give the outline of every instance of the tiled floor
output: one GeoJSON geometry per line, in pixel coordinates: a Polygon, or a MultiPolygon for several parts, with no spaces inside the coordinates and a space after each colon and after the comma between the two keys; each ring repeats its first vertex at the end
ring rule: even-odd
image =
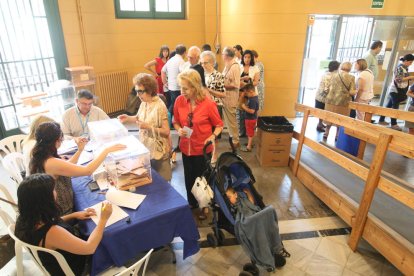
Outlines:
{"type": "MultiPolygon", "coordinates": [[[[348,234],[348,226],[342,221],[325,205],[308,190],[294,177],[289,168],[264,168],[259,166],[253,152],[240,154],[252,169],[257,181],[255,185],[267,205],[272,205],[276,208],[279,219],[279,226],[284,242],[285,248],[291,253],[291,257],[287,259],[287,264],[282,268],[276,270],[276,275],[396,275],[401,275],[398,271],[366,244],[362,243],[357,253],[352,252],[347,244],[348,234]],[[341,229],[334,231],[327,231],[332,229],[341,229]]],[[[150,276],[179,275],[237,275],[241,272],[243,265],[249,262],[249,258],[239,245],[233,245],[214,248],[209,247],[201,248],[198,253],[184,260],[182,258],[182,242],[178,237],[174,242],[174,249],[177,259],[177,264],[172,264],[171,253],[163,249],[153,253],[146,274],[150,276]]],[[[182,164],[179,154],[173,173],[172,185],[185,197],[182,164]]],[[[200,221],[195,217],[196,222],[199,226],[201,241],[206,240],[206,235],[212,230],[209,226],[209,220],[200,221]]],[[[224,134],[218,150],[227,151],[226,134],[224,134]]],[[[0,182],[9,182],[0,170],[0,182]]],[[[260,275],[273,275],[262,269],[260,275]]],[[[226,233],[226,237],[233,238],[230,234],[226,233]]],[[[4,229],[0,221],[0,230],[4,229]]]]}

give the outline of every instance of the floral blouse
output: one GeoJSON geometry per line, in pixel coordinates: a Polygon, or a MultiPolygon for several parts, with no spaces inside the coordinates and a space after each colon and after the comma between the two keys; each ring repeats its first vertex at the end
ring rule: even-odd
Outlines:
{"type": "MultiPolygon", "coordinates": [[[[224,75],[216,70],[215,70],[210,74],[206,73],[205,75],[206,79],[206,85],[208,89],[211,89],[219,92],[223,92],[225,91],[224,84],[224,75]]],[[[221,98],[216,97],[213,95],[211,95],[212,99],[216,102],[217,105],[221,105],[223,104],[221,98]]]]}

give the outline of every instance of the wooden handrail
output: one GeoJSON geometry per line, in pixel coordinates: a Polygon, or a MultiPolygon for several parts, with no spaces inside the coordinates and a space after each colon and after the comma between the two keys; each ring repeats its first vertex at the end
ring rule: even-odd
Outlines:
{"type": "Polygon", "coordinates": [[[367,112],[373,114],[389,117],[407,121],[414,122],[414,112],[405,111],[377,106],[376,106],[365,104],[354,102],[350,102],[349,104],[349,108],[364,112],[367,112]]]}

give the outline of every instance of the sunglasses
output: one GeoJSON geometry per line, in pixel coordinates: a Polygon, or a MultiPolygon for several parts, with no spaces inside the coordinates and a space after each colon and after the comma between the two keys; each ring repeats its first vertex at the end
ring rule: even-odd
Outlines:
{"type": "Polygon", "coordinates": [[[187,117],[187,121],[190,128],[194,127],[193,126],[193,121],[192,123],[193,116],[193,112],[190,112],[187,117]]]}
{"type": "Polygon", "coordinates": [[[135,89],[136,92],[141,95],[145,93],[147,91],[145,90],[135,89]]]}

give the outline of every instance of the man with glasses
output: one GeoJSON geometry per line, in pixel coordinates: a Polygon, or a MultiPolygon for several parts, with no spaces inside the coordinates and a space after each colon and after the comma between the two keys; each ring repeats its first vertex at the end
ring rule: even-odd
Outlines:
{"type": "Polygon", "coordinates": [[[109,117],[104,111],[97,107],[93,105],[94,101],[94,96],[89,90],[83,89],[77,92],[76,105],[65,111],[62,118],[62,123],[61,125],[63,134],[64,134],[66,139],[70,139],[74,137],[84,137],[89,138],[88,122],[103,120],[109,119],[109,117]]]}

